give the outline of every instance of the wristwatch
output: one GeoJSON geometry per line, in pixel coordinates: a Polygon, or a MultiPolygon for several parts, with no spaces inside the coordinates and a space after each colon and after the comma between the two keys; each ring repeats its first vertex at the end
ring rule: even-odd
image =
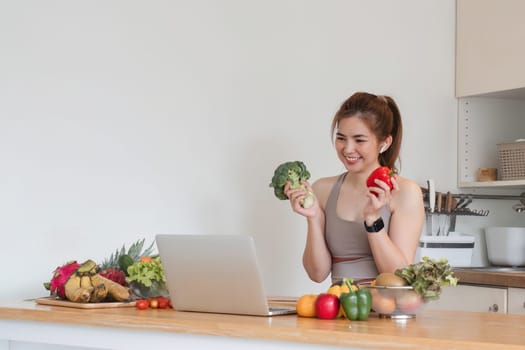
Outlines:
{"type": "Polygon", "coordinates": [[[372,233],[376,233],[380,231],[384,228],[384,223],[382,218],[380,217],[370,226],[367,225],[366,220],[364,223],[365,228],[367,232],[372,233]]]}

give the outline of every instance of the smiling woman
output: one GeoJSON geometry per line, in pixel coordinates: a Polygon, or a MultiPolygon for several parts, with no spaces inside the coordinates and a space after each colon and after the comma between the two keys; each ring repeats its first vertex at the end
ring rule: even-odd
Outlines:
{"type": "Polygon", "coordinates": [[[332,120],[332,131],[337,155],[347,171],[341,175],[319,179],[311,186],[306,182],[302,182],[307,188],[293,188],[288,184],[285,190],[295,212],[306,217],[308,226],[306,245],[303,256],[303,264],[312,281],[322,282],[331,272],[332,282],[348,277],[360,280],[373,279],[380,272],[392,272],[413,262],[424,219],[424,211],[420,187],[411,180],[392,174],[390,169],[394,169],[400,152],[402,133],[402,122],[398,106],[391,97],[359,92],[354,94],[343,103],[332,120]],[[316,198],[312,208],[303,208],[299,202],[308,192],[313,192],[316,198]],[[372,175],[378,170],[388,169],[384,176],[372,175]]]}

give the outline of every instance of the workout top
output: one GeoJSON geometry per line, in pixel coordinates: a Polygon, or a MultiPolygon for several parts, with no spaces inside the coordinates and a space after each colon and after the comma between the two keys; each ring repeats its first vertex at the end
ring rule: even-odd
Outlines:
{"type": "MultiPolygon", "coordinates": [[[[349,277],[355,280],[361,280],[372,279],[376,277],[378,273],[371,251],[363,221],[356,222],[343,220],[337,214],[337,203],[341,187],[347,173],[342,173],[334,185],[327,201],[325,212],[325,237],[328,248],[332,256],[332,269],[331,273],[332,281],[336,282],[345,277],[349,277]]],[[[383,218],[387,231],[389,226],[390,212],[389,208],[386,206],[381,209],[381,217],[383,218]]]]}

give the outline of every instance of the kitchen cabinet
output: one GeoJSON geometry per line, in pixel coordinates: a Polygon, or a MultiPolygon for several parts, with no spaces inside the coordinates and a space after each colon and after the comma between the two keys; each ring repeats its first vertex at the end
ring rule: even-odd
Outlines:
{"type": "Polygon", "coordinates": [[[439,300],[430,302],[426,308],[430,309],[452,310],[459,311],[490,312],[525,315],[525,288],[521,288],[472,285],[461,284],[454,287],[444,287],[439,300]]]}
{"type": "Polygon", "coordinates": [[[479,168],[499,168],[497,148],[497,143],[506,143],[525,138],[525,70],[522,65],[525,60],[525,46],[520,44],[525,40],[525,23],[522,19],[522,15],[525,11],[525,2],[521,0],[457,0],[456,6],[457,14],[456,37],[456,95],[458,102],[458,187],[492,189],[504,194],[518,194],[525,189],[525,180],[477,182],[477,173],[479,168]]]}
{"type": "Polygon", "coordinates": [[[525,315],[525,288],[508,288],[508,314],[518,314],[525,315]]]}
{"type": "Polygon", "coordinates": [[[450,310],[459,311],[486,312],[507,313],[507,288],[502,287],[463,285],[459,285],[452,287],[444,287],[440,296],[439,300],[431,301],[427,306],[428,309],[450,310]]]}
{"type": "Polygon", "coordinates": [[[522,18],[525,11],[525,2],[521,0],[457,0],[456,7],[456,96],[460,97],[499,92],[509,97],[524,96],[525,78],[525,71],[523,67],[525,60],[525,45],[521,45],[525,39],[525,23],[522,18]]]}

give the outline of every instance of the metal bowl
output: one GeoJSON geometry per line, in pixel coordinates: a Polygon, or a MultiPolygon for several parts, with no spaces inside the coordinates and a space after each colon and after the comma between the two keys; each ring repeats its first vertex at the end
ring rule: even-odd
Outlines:
{"type": "Polygon", "coordinates": [[[379,317],[385,318],[402,319],[413,318],[422,310],[423,310],[427,302],[414,290],[412,286],[382,286],[360,285],[360,287],[369,288],[372,298],[372,310],[378,313],[379,317]]]}
{"type": "Polygon", "coordinates": [[[525,227],[487,227],[485,230],[485,234],[487,249],[488,260],[492,265],[503,266],[525,266],[525,227]]]}

